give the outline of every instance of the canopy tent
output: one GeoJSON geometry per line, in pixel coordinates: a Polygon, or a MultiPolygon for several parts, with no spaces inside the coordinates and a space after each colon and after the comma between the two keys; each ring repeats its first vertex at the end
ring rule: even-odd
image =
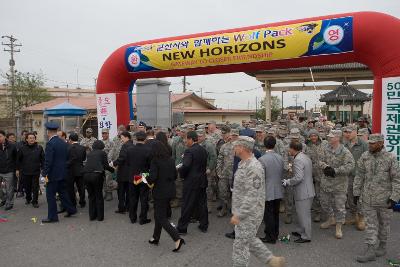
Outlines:
{"type": "Polygon", "coordinates": [[[82,116],[86,115],[87,111],[86,109],[79,107],[73,105],[68,102],[65,102],[60,104],[53,107],[49,108],[44,111],[44,115],[47,116],[57,117],[66,116],[82,116]]]}

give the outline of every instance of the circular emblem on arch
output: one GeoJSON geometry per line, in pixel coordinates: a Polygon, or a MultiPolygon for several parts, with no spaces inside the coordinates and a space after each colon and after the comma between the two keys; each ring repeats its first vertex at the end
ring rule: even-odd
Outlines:
{"type": "Polygon", "coordinates": [[[140,55],[136,52],[132,52],[128,57],[128,62],[130,66],[134,67],[138,67],[140,64],[140,55]]]}
{"type": "Polygon", "coordinates": [[[343,40],[344,36],[344,30],[341,26],[337,25],[332,25],[325,30],[323,35],[324,39],[325,42],[330,45],[336,45],[340,43],[343,40]]]}

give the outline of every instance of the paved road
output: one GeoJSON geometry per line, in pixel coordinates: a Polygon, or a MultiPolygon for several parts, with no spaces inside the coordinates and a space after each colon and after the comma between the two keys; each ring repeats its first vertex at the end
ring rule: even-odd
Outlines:
{"type": "MultiPolygon", "coordinates": [[[[188,233],[185,237],[187,244],[179,254],[170,252],[174,246],[172,241],[163,231],[159,247],[150,246],[147,241],[152,235],[153,223],[146,225],[130,224],[128,216],[115,214],[116,201],[106,202],[105,207],[105,222],[89,222],[87,208],[81,209],[76,217],[70,218],[60,217],[60,223],[48,225],[40,225],[40,219],[46,216],[47,208],[45,198],[41,196],[39,202],[41,208],[37,209],[24,205],[24,200],[17,199],[13,210],[9,212],[0,209],[0,218],[7,217],[8,221],[0,223],[0,266],[85,266],[189,266],[226,267],[231,266],[232,241],[224,237],[224,233],[231,230],[228,218],[217,218],[213,213],[210,217],[210,225],[208,234],[201,233],[194,224],[189,226],[188,233]],[[37,224],[30,220],[34,217],[38,219],[37,224]]],[[[313,243],[299,245],[292,242],[288,244],[281,243],[268,246],[277,255],[282,255],[287,258],[288,266],[306,267],[335,266],[345,267],[356,266],[381,267],[388,266],[386,258],[400,258],[400,213],[394,216],[392,223],[392,233],[390,238],[388,256],[376,262],[362,265],[354,261],[354,255],[364,249],[363,242],[363,233],[355,230],[349,226],[344,227],[344,237],[341,241],[334,238],[334,229],[321,231],[315,223],[313,243]]],[[[293,230],[293,226],[282,225],[280,233],[287,233],[293,230]]],[[[266,266],[252,256],[250,266],[266,266]]],[[[172,221],[176,223],[178,218],[179,210],[175,209],[172,221]]]]}

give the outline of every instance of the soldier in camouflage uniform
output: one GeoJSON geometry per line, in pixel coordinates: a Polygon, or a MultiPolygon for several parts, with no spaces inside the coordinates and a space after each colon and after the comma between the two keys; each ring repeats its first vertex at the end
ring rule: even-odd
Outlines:
{"type": "Polygon", "coordinates": [[[96,138],[92,136],[93,132],[92,128],[87,128],[86,131],[86,137],[81,140],[80,145],[84,146],[86,148],[86,152],[89,153],[91,150],[92,152],[92,147],[93,143],[97,140],[96,138]]]}
{"type": "Polygon", "coordinates": [[[343,128],[343,139],[345,147],[351,152],[355,161],[355,167],[349,175],[349,183],[347,197],[347,204],[349,208],[350,212],[349,216],[346,220],[346,224],[351,224],[349,225],[355,224],[357,229],[361,231],[365,230],[365,225],[364,218],[362,214],[360,204],[354,205],[353,201],[354,197],[353,192],[353,187],[354,179],[357,167],[357,163],[359,159],[364,152],[368,151],[368,144],[357,137],[357,130],[355,126],[348,126],[343,128]]]}
{"type": "MultiPolygon", "coordinates": [[[[113,200],[113,197],[112,192],[114,188],[112,176],[112,173],[108,171],[105,171],[105,176],[106,178],[103,187],[105,194],[104,200],[109,201],[113,200]]],[[[109,129],[102,129],[102,142],[103,142],[105,146],[103,150],[104,150],[108,156],[109,155],[114,145],[114,144],[109,138],[109,129]]]]}
{"type": "MultiPolygon", "coordinates": [[[[216,148],[214,144],[212,143],[207,139],[206,138],[206,134],[204,129],[198,129],[200,130],[196,130],[196,132],[198,136],[198,144],[202,146],[207,152],[207,167],[206,171],[208,182],[207,193],[207,197],[208,201],[213,201],[211,200],[216,199],[217,187],[215,176],[215,171],[217,155],[216,154],[216,148]]],[[[209,213],[211,210],[211,208],[209,208],[209,213]]],[[[208,204],[208,207],[212,206],[208,204]]]]}
{"type": "Polygon", "coordinates": [[[335,236],[337,239],[341,239],[343,235],[342,230],[342,226],[345,221],[346,210],[345,205],[347,198],[348,180],[348,176],[354,168],[355,164],[354,159],[350,151],[341,144],[340,141],[343,133],[339,130],[332,130],[328,136],[329,140],[329,144],[323,152],[319,164],[324,174],[321,178],[321,183],[320,200],[323,211],[328,215],[328,219],[319,226],[323,229],[327,229],[331,226],[336,225],[336,232],[335,236]]]}
{"type": "Polygon", "coordinates": [[[256,134],[255,143],[254,147],[262,154],[260,155],[264,155],[266,151],[266,148],[264,144],[265,134],[265,130],[261,125],[257,126],[255,130],[256,134]]]}
{"type": "MultiPolygon", "coordinates": [[[[174,159],[175,163],[176,166],[182,163],[184,152],[186,149],[185,141],[186,137],[186,131],[187,131],[186,127],[182,125],[183,126],[179,127],[178,136],[174,137],[172,143],[172,158],[174,159]]],[[[180,202],[182,199],[183,182],[178,173],[178,177],[175,183],[176,183],[176,198],[172,200],[171,205],[171,207],[178,207],[180,206],[180,202]]]]}
{"type": "Polygon", "coordinates": [[[239,129],[231,129],[231,134],[230,141],[222,145],[220,152],[218,155],[217,160],[216,169],[216,173],[219,178],[218,183],[218,190],[220,199],[222,203],[222,207],[218,214],[219,217],[223,217],[227,215],[229,204],[231,192],[230,188],[232,184],[233,171],[234,159],[234,154],[233,145],[232,141],[237,139],[239,135],[239,129]]]}
{"type": "Polygon", "coordinates": [[[228,142],[230,138],[230,134],[231,128],[228,126],[223,126],[221,129],[221,136],[222,136],[220,140],[218,141],[216,146],[217,154],[218,155],[223,144],[224,144],[228,142]]]}
{"type": "Polygon", "coordinates": [[[399,163],[394,155],[384,149],[384,136],[380,134],[372,134],[369,138],[369,151],[363,153],[358,162],[356,174],[354,181],[354,203],[360,203],[366,220],[365,244],[367,244],[367,248],[364,254],[357,256],[356,260],[360,262],[374,261],[378,257],[386,255],[386,245],[390,230],[390,221],[393,215],[394,204],[400,200],[400,172],[399,163]]]}
{"type": "Polygon", "coordinates": [[[233,245],[233,267],[239,267],[248,266],[250,257],[250,252],[254,254],[260,261],[273,267],[284,266],[286,260],[281,257],[275,257],[271,252],[261,241],[256,235],[259,228],[262,222],[263,218],[265,202],[265,183],[264,170],[260,162],[253,155],[254,140],[248,136],[243,136],[233,143],[234,147],[235,153],[241,160],[239,164],[238,169],[235,174],[232,201],[232,215],[231,222],[235,227],[236,236],[233,245]]]}
{"type": "Polygon", "coordinates": [[[214,121],[210,121],[207,126],[208,126],[208,132],[207,139],[213,143],[216,146],[218,142],[222,137],[221,133],[216,127],[216,122],[214,121]]]}
{"type": "Polygon", "coordinates": [[[314,222],[320,222],[321,218],[321,210],[322,212],[320,201],[320,186],[321,178],[323,174],[321,168],[320,170],[319,164],[322,154],[323,156],[324,151],[328,145],[327,141],[323,140],[319,137],[319,132],[314,129],[308,131],[308,139],[306,142],[306,148],[305,152],[310,158],[312,162],[313,172],[313,179],[315,191],[315,196],[313,202],[314,218],[314,222]]]}

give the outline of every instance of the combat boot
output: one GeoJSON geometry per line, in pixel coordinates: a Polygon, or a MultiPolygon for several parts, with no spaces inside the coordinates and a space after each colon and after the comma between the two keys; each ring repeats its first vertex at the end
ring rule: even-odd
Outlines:
{"type": "Polygon", "coordinates": [[[368,262],[371,261],[375,261],[376,259],[375,251],[374,250],[374,246],[369,244],[363,255],[359,255],[356,257],[356,261],[362,263],[368,262]]]}
{"type": "Polygon", "coordinates": [[[355,215],[359,218],[358,219],[356,222],[356,228],[360,231],[364,231],[366,227],[365,222],[363,215],[359,214],[355,215]]]}
{"type": "Polygon", "coordinates": [[[224,203],[222,206],[222,207],[218,212],[217,216],[219,217],[223,217],[227,215],[227,205],[224,203]]]}
{"type": "Polygon", "coordinates": [[[381,241],[378,247],[375,251],[376,258],[377,257],[381,257],[385,255],[386,255],[386,242],[381,241]]]}
{"type": "Polygon", "coordinates": [[[272,256],[268,263],[268,266],[273,267],[281,267],[285,266],[285,259],[284,257],[280,257],[272,256]]]}
{"type": "Polygon", "coordinates": [[[112,192],[106,192],[106,194],[104,200],[107,201],[112,201],[113,199],[113,197],[112,192]]]}
{"type": "Polygon", "coordinates": [[[315,213],[314,220],[312,221],[316,222],[320,222],[321,220],[321,215],[322,214],[318,213],[316,215],[315,213]]]}
{"type": "Polygon", "coordinates": [[[343,235],[342,230],[342,223],[337,223],[336,226],[336,230],[335,237],[338,239],[342,239],[343,235]]]}
{"type": "Polygon", "coordinates": [[[347,225],[352,225],[356,224],[357,226],[358,221],[359,217],[358,219],[358,215],[357,212],[354,216],[354,214],[350,214],[350,217],[346,218],[345,223],[347,225]]]}
{"type": "Polygon", "coordinates": [[[336,223],[335,219],[334,217],[330,217],[326,220],[328,221],[323,222],[320,226],[321,229],[327,229],[331,226],[335,225],[336,223]]]}

